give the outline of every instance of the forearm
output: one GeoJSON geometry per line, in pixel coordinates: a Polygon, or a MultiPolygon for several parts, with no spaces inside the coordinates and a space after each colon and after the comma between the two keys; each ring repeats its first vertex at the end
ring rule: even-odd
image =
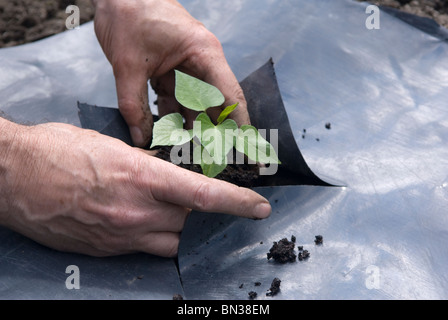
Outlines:
{"type": "Polygon", "coordinates": [[[7,225],[8,216],[11,215],[13,198],[11,200],[11,184],[13,172],[14,160],[17,156],[15,153],[15,147],[20,137],[20,133],[23,128],[19,125],[0,117],[0,225],[7,225]]]}

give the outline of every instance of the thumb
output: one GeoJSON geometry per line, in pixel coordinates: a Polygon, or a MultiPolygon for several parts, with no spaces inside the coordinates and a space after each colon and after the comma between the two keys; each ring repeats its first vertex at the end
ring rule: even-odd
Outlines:
{"type": "Polygon", "coordinates": [[[128,125],[131,136],[134,144],[139,147],[144,147],[148,145],[151,139],[153,122],[153,117],[149,107],[148,98],[148,81],[145,75],[132,74],[127,73],[125,74],[115,75],[118,104],[120,112],[128,125]]]}
{"type": "MultiPolygon", "coordinates": [[[[211,32],[207,31],[207,47],[203,50],[196,50],[197,57],[189,60],[184,63],[185,67],[190,70],[194,70],[194,74],[200,79],[218,88],[223,94],[225,99],[225,103],[224,107],[237,103],[240,105],[231,113],[230,117],[240,126],[246,124],[250,124],[250,119],[247,107],[247,103],[242,89],[227,61],[220,42],[211,32]]],[[[214,120],[218,117],[221,111],[219,108],[210,108],[207,112],[214,120]]]]}
{"type": "MultiPolygon", "coordinates": [[[[238,103],[238,107],[233,111],[229,117],[236,121],[239,126],[246,124],[250,124],[250,119],[247,107],[247,103],[242,89],[230,67],[227,63],[224,57],[222,57],[220,62],[222,63],[214,66],[205,65],[206,70],[203,74],[204,81],[208,82],[216,87],[221,91],[225,98],[224,106],[228,106],[233,104],[238,103]]],[[[212,118],[216,119],[221,111],[217,108],[210,110],[212,118]],[[211,113],[215,112],[215,114],[211,113]]]]}

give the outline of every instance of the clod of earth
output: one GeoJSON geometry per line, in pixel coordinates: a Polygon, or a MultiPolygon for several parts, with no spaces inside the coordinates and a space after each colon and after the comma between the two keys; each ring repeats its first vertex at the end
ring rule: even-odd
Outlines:
{"type": "Polygon", "coordinates": [[[269,290],[271,292],[266,293],[266,296],[274,296],[280,292],[280,288],[281,280],[278,278],[274,278],[271,284],[271,286],[269,290]]]}
{"type": "Polygon", "coordinates": [[[310,254],[308,251],[309,250],[304,250],[300,252],[299,253],[298,257],[299,261],[305,260],[309,258],[310,254]]]}
{"type": "Polygon", "coordinates": [[[289,241],[285,238],[284,238],[277,242],[274,242],[273,245],[267,254],[267,258],[269,261],[272,257],[275,261],[282,263],[290,262],[294,262],[295,261],[297,256],[296,255],[294,251],[295,246],[294,242],[290,241],[289,241]]]}
{"type": "Polygon", "coordinates": [[[256,298],[258,294],[254,291],[251,291],[247,294],[249,295],[249,299],[253,300],[254,299],[256,298]]]}

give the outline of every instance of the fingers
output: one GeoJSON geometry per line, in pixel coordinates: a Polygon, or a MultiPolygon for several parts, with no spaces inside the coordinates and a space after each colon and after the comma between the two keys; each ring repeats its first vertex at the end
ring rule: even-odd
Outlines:
{"type": "MultiPolygon", "coordinates": [[[[225,98],[224,107],[238,103],[238,107],[230,114],[229,118],[235,120],[239,127],[245,124],[250,124],[250,120],[247,108],[247,103],[242,90],[239,84],[230,68],[227,64],[224,58],[220,71],[213,67],[207,72],[204,78],[206,82],[215,86],[222,92],[225,98]]],[[[209,114],[213,119],[217,119],[222,109],[218,108],[210,108],[209,114]]]]}
{"type": "Polygon", "coordinates": [[[119,110],[128,125],[132,139],[135,145],[139,147],[144,147],[148,145],[150,141],[152,133],[153,118],[148,103],[148,90],[147,79],[144,74],[140,75],[136,73],[131,75],[129,72],[116,73],[115,77],[119,110]]]}
{"type": "Polygon", "coordinates": [[[271,212],[271,207],[268,201],[263,197],[250,189],[242,188],[221,180],[209,178],[203,175],[186,170],[160,160],[157,166],[160,169],[155,169],[155,162],[152,170],[149,168],[143,171],[153,176],[146,178],[154,182],[151,188],[151,194],[157,200],[164,202],[168,202],[196,210],[200,211],[224,213],[255,219],[260,219],[268,217],[271,212]]]}
{"type": "MultiPolygon", "coordinates": [[[[216,87],[221,91],[225,98],[225,107],[239,102],[239,105],[229,117],[236,121],[239,126],[246,124],[250,124],[250,120],[247,108],[247,103],[243,91],[230,67],[227,62],[221,45],[217,38],[212,33],[205,31],[202,35],[202,41],[197,41],[198,46],[204,46],[205,50],[195,49],[194,54],[183,64],[190,70],[194,70],[197,77],[210,84],[216,87]]],[[[215,120],[221,111],[219,108],[210,108],[209,115],[215,120]]]]}
{"type": "Polygon", "coordinates": [[[138,252],[144,252],[155,255],[168,258],[177,256],[180,239],[180,233],[168,232],[153,232],[145,235],[139,238],[134,240],[134,250],[138,252]]]}
{"type": "Polygon", "coordinates": [[[196,118],[199,113],[195,111],[182,107],[175,97],[175,81],[174,72],[170,70],[167,74],[151,79],[151,85],[157,96],[158,114],[160,118],[168,114],[173,113],[179,112],[184,117],[185,121],[185,129],[189,130],[193,127],[193,122],[196,118]]]}
{"type": "MultiPolygon", "coordinates": [[[[144,252],[146,253],[169,258],[177,256],[180,239],[180,233],[174,232],[152,232],[137,237],[127,246],[122,246],[120,245],[115,248],[107,248],[106,250],[102,248],[98,248],[90,244],[80,241],[75,243],[71,242],[67,243],[66,239],[61,237],[57,243],[57,245],[52,244],[51,247],[61,251],[81,253],[92,256],[99,257],[103,257],[114,256],[139,252],[144,252]]],[[[41,244],[46,245],[45,241],[39,241],[41,244]]]]}
{"type": "Polygon", "coordinates": [[[147,232],[181,232],[183,228],[187,218],[192,210],[182,206],[181,206],[170,203],[161,202],[151,206],[153,207],[157,206],[157,214],[154,209],[151,214],[152,215],[146,217],[145,219],[141,221],[141,227],[147,232]]]}
{"type": "Polygon", "coordinates": [[[175,88],[174,71],[172,70],[167,73],[160,76],[151,78],[150,83],[152,88],[157,96],[157,102],[159,117],[162,117],[170,113],[179,112],[180,108],[179,104],[176,100],[174,96],[175,92],[175,88]]]}
{"type": "Polygon", "coordinates": [[[184,226],[186,220],[191,211],[191,209],[168,203],[158,203],[157,208],[158,214],[153,213],[153,215],[142,221],[140,227],[142,232],[137,232],[133,235],[129,235],[130,243],[131,247],[129,249],[130,252],[144,252],[164,257],[174,257],[177,255],[180,238],[180,233],[184,226]]]}
{"type": "MultiPolygon", "coordinates": [[[[174,98],[175,86],[175,77],[173,69],[176,68],[202,80],[216,87],[221,91],[225,98],[224,107],[237,103],[240,105],[233,111],[229,117],[236,121],[239,126],[246,124],[250,124],[250,118],[247,109],[247,103],[242,89],[226,59],[221,45],[218,39],[209,31],[200,25],[193,35],[194,39],[191,43],[191,47],[185,50],[186,59],[179,61],[174,60],[177,64],[171,65],[169,71],[163,74],[159,74],[151,79],[151,84],[158,97],[159,115],[164,115],[181,110],[186,120],[187,126],[193,120],[197,114],[188,111],[184,112],[180,105],[174,98]]],[[[216,121],[223,108],[209,108],[207,111],[210,117],[216,121]]]]}
{"type": "Polygon", "coordinates": [[[146,154],[147,155],[152,156],[156,156],[158,154],[159,150],[149,150],[138,148],[136,148],[137,150],[146,154]]]}
{"type": "MultiPolygon", "coordinates": [[[[159,202],[156,204],[150,203],[148,208],[140,208],[129,213],[138,217],[135,221],[131,216],[127,223],[122,224],[134,232],[126,234],[125,245],[122,251],[126,251],[130,253],[135,252],[144,252],[165,257],[172,257],[176,256],[180,238],[180,233],[183,229],[187,218],[191,211],[191,209],[165,202],[159,202]],[[145,214],[145,211],[150,211],[150,214],[145,214]]],[[[124,241],[121,237],[117,241],[124,241]]],[[[145,200],[138,201],[144,203],[145,200]]]]}

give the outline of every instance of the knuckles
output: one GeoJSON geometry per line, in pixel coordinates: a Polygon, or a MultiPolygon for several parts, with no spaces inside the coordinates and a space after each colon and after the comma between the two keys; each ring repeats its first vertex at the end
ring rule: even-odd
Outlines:
{"type": "Polygon", "coordinates": [[[211,186],[209,182],[201,182],[198,186],[196,190],[194,191],[193,202],[194,205],[196,210],[203,211],[207,211],[210,206],[210,194],[211,186]]]}

